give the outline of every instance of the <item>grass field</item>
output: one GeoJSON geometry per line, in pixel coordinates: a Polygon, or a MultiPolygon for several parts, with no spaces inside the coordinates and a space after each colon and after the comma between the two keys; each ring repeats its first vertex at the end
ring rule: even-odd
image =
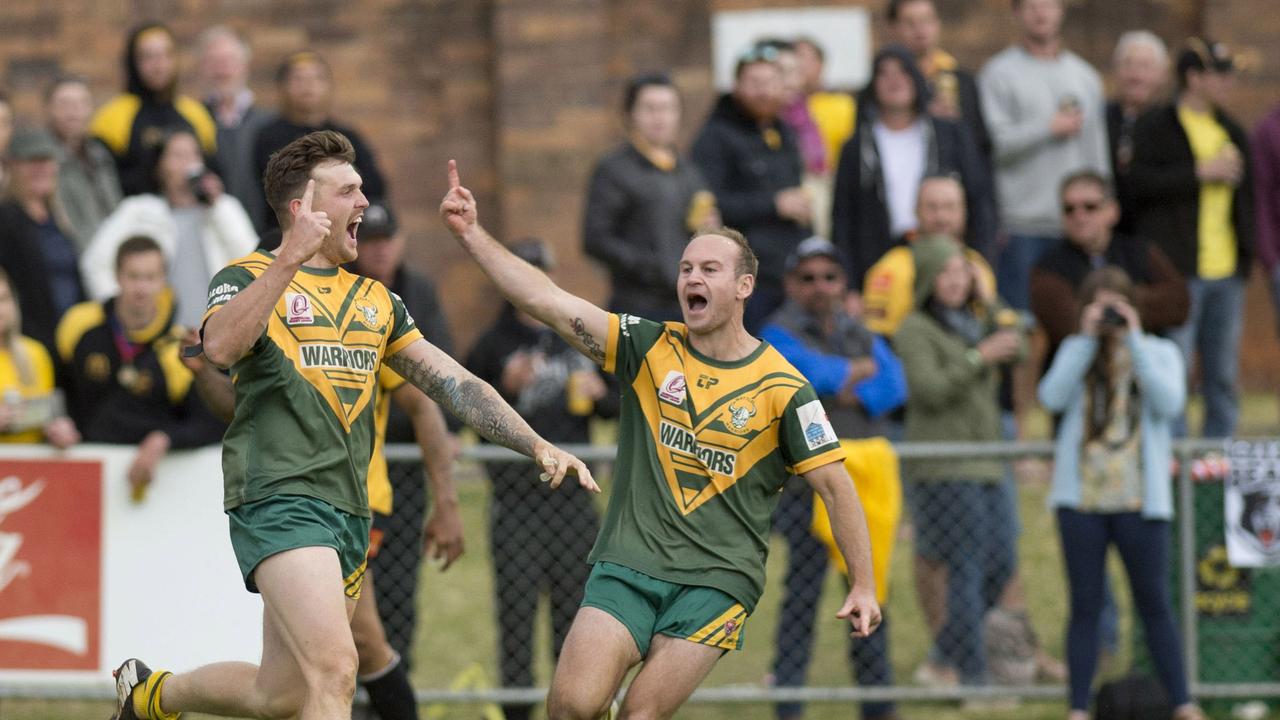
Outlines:
{"type": "MultiPolygon", "coordinates": [[[[486,484],[478,481],[462,481],[460,490],[468,536],[468,554],[457,566],[443,574],[433,568],[424,569],[420,637],[415,651],[414,680],[419,687],[491,686],[495,677],[495,628],[485,526],[486,484]]],[[[1042,473],[1033,473],[1019,482],[1023,532],[1020,543],[1020,565],[1034,622],[1043,643],[1055,657],[1062,657],[1062,639],[1067,603],[1055,525],[1043,501],[1048,490],[1042,473]]],[[[728,655],[714,670],[704,686],[760,686],[771,658],[780,582],[787,552],[776,538],[768,569],[771,581],[757,610],[746,626],[745,651],[728,655]]],[[[904,533],[895,549],[887,611],[892,618],[891,657],[899,682],[906,682],[926,651],[924,626],[910,583],[910,537],[904,533]]],[[[833,616],[843,596],[842,581],[833,574],[824,595],[809,682],[812,686],[844,686],[851,682],[844,658],[845,626],[833,616]]],[[[105,720],[114,709],[107,703],[0,700],[0,720],[105,720]]],[[[1027,703],[1008,711],[961,712],[955,704],[913,704],[900,708],[903,718],[950,720],[987,718],[1036,720],[1065,717],[1063,703],[1027,703]]],[[[689,704],[678,716],[711,720],[765,720],[774,716],[771,707],[758,704],[689,704]]],[[[1275,397],[1252,397],[1245,402],[1243,435],[1277,434],[1275,397]]],[[[486,709],[476,706],[424,707],[425,718],[484,718],[486,709]]],[[[810,704],[807,717],[816,720],[855,717],[856,710],[845,704],[810,704]]],[[[1129,636],[1127,587],[1118,566],[1112,566],[1114,585],[1122,610],[1122,639],[1129,636]]],[[[540,663],[536,677],[541,685],[549,681],[548,632],[544,626],[538,636],[540,663]]],[[[1046,426],[1042,419],[1030,424],[1041,437],[1046,426]]],[[[1116,667],[1124,667],[1129,659],[1122,656],[1116,667]]]]}

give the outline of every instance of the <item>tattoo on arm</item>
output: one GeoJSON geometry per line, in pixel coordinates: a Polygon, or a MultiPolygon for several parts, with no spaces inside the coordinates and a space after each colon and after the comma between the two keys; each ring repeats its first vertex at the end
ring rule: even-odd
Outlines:
{"type": "Polygon", "coordinates": [[[464,371],[455,375],[447,375],[422,360],[410,359],[401,353],[387,358],[386,363],[393,369],[446,409],[489,440],[531,457],[539,437],[529,426],[497,393],[492,387],[464,371]]]}
{"type": "Polygon", "coordinates": [[[586,330],[585,324],[582,318],[574,318],[571,322],[571,326],[574,333],[587,351],[590,356],[598,362],[603,363],[606,358],[606,353],[591,333],[586,330]]]}

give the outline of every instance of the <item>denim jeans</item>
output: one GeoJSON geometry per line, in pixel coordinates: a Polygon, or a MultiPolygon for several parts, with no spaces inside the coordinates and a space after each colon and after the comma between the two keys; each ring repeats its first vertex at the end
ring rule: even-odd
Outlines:
{"type": "Polygon", "coordinates": [[[1105,559],[1108,546],[1114,543],[1126,567],[1136,611],[1143,622],[1149,651],[1157,673],[1174,708],[1189,701],[1187,677],[1168,592],[1170,521],[1145,519],[1138,513],[1088,513],[1060,507],[1057,511],[1059,530],[1069,586],[1071,605],[1067,637],[1067,650],[1071,709],[1087,710],[1098,653],[1098,623],[1103,601],[1102,588],[1106,576],[1105,559]]]}
{"type": "MultiPolygon", "coordinates": [[[[781,687],[804,686],[812,651],[816,612],[829,565],[826,547],[810,532],[813,504],[813,491],[798,483],[799,478],[792,478],[782,494],[774,518],[774,528],[785,537],[788,545],[788,562],[784,595],[780,609],[773,667],[775,685],[781,687]]],[[[893,674],[889,659],[888,644],[889,636],[888,619],[886,614],[880,627],[868,638],[850,638],[848,648],[848,657],[855,681],[864,686],[889,686],[893,684],[893,674]]],[[[887,715],[894,710],[894,704],[887,702],[867,702],[862,704],[862,717],[871,718],[887,715]]],[[[778,703],[774,710],[779,718],[799,717],[804,709],[802,703],[778,703]]],[[[846,623],[837,630],[847,633],[850,629],[846,623]]]]}
{"type": "MultiPolygon", "coordinates": [[[[1213,438],[1232,436],[1236,429],[1239,407],[1237,383],[1239,349],[1243,320],[1244,282],[1240,277],[1232,276],[1217,280],[1189,279],[1190,308],[1187,323],[1169,332],[1169,338],[1175,341],[1181,350],[1188,369],[1192,368],[1192,361],[1197,353],[1200,360],[1201,391],[1205,410],[1202,436],[1213,438]]],[[[1185,418],[1179,425],[1182,435],[1186,434],[1185,418]]]]}
{"type": "Polygon", "coordinates": [[[997,287],[1000,296],[1012,307],[1019,310],[1028,310],[1030,306],[1030,274],[1039,259],[1057,246],[1062,240],[1057,237],[1022,235],[1010,234],[1006,243],[999,253],[996,270],[997,287]]]}

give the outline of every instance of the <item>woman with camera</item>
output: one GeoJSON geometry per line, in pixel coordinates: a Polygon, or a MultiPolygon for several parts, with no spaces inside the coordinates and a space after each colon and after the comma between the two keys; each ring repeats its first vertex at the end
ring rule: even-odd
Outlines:
{"type": "Polygon", "coordinates": [[[1098,653],[1098,629],[1107,547],[1114,544],[1124,561],[1135,606],[1144,625],[1149,652],[1177,720],[1201,720],[1205,715],[1190,700],[1185,669],[1168,592],[1170,522],[1173,512],[1170,472],[1172,424],[1182,411],[1186,393],[1184,365],[1174,342],[1144,333],[1134,303],[1134,285],[1124,271],[1108,265],[1088,274],[1079,290],[1082,309],[1079,332],[1065,339],[1039,387],[1039,398],[1048,411],[1064,415],[1058,428],[1050,503],[1056,509],[1070,591],[1071,610],[1067,636],[1071,720],[1085,720],[1098,653]]]}
{"type": "Polygon", "coordinates": [[[206,168],[200,144],[190,131],[181,128],[165,135],[152,170],[161,190],[161,195],[146,194],[127,197],[102,224],[81,257],[81,270],[91,299],[101,301],[116,295],[119,291],[115,274],[115,259],[118,248],[127,239],[136,235],[152,236],[161,247],[168,265],[168,278],[177,300],[176,322],[184,327],[198,327],[204,311],[209,281],[217,270],[254,250],[259,241],[246,212],[238,200],[224,192],[221,180],[206,168]]]}

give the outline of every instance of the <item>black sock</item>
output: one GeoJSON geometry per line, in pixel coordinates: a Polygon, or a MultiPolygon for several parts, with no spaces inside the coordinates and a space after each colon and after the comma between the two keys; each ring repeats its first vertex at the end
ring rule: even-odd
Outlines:
{"type": "Polygon", "coordinates": [[[419,720],[418,710],[413,689],[398,655],[388,667],[371,676],[359,679],[361,683],[369,694],[371,705],[381,720],[419,720]]]}

